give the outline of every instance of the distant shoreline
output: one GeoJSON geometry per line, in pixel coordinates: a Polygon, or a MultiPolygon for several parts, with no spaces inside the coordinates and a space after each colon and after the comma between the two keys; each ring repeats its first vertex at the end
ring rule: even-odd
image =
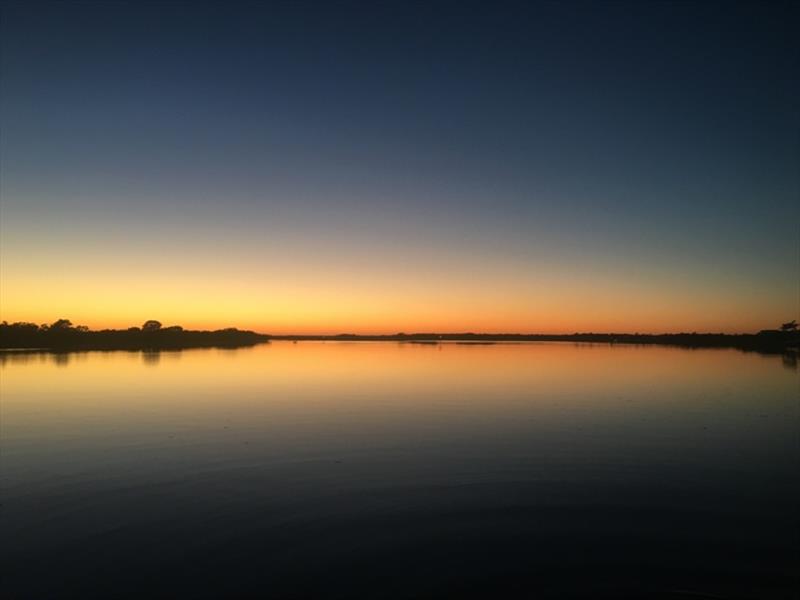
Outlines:
{"type": "Polygon", "coordinates": [[[212,331],[199,331],[185,330],[178,326],[150,329],[136,327],[124,330],[105,330],[93,331],[83,327],[74,327],[67,321],[60,321],[50,326],[38,326],[30,323],[0,324],[0,350],[76,351],[83,350],[163,350],[211,347],[226,348],[246,347],[271,341],[357,341],[427,343],[450,342],[481,343],[514,342],[560,342],[678,346],[686,348],[730,348],[768,353],[796,352],[800,346],[800,334],[796,331],[765,330],[755,334],[689,333],[661,334],[593,333],[553,334],[488,333],[404,333],[381,335],[347,334],[325,335],[270,335],[230,328],[212,331]]]}
{"type": "Polygon", "coordinates": [[[504,342],[565,342],[678,346],[689,348],[731,348],[774,353],[797,349],[800,344],[800,336],[794,332],[786,333],[779,331],[763,331],[756,334],[682,333],[672,334],[581,333],[567,334],[470,333],[424,333],[377,335],[346,334],[328,335],[270,335],[268,339],[278,341],[375,341],[428,343],[449,342],[491,343],[504,342]]]}

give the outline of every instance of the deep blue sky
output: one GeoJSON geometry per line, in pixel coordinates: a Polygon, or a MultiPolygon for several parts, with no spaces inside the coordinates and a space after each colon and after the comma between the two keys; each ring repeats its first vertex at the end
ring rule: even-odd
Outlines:
{"type": "MultiPolygon", "coordinates": [[[[422,290],[407,301],[418,313],[426,302],[447,301],[447,290],[431,290],[431,281],[451,280],[456,294],[474,277],[497,290],[498,295],[463,311],[463,325],[487,323],[491,305],[516,317],[520,328],[546,328],[560,297],[602,295],[604,304],[586,325],[625,324],[613,311],[663,298],[658,310],[643,313],[630,327],[683,319],[664,328],[702,327],[711,307],[726,305],[723,321],[707,320],[708,328],[765,326],[798,313],[799,235],[798,4],[674,3],[212,3],[4,3],[2,8],[1,119],[2,264],[8,316],[18,317],[27,295],[63,284],[64,255],[88,270],[74,306],[94,290],[88,279],[108,277],[110,266],[91,268],[100,252],[136,280],[149,270],[185,271],[187,296],[197,275],[180,255],[189,253],[224,284],[244,273],[271,281],[290,272],[298,284],[249,290],[261,298],[297,298],[327,276],[345,286],[372,276],[385,294],[403,293],[377,280],[393,272],[402,284],[422,290]],[[526,298],[548,298],[526,314],[526,298]],[[673,310],[676,302],[696,303],[698,310],[673,310]]],[[[277,308],[261,322],[257,308],[236,303],[249,323],[282,322],[277,308]]],[[[337,301],[356,315],[355,299],[344,294],[337,301]]],[[[161,301],[179,304],[180,289],[161,301]]],[[[403,312],[402,296],[392,310],[403,312]]]]}

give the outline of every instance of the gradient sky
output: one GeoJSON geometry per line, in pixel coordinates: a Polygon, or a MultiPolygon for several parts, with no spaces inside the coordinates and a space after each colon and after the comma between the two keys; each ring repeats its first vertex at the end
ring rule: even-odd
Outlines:
{"type": "Polygon", "coordinates": [[[275,333],[437,331],[751,331],[800,317],[800,122],[798,115],[798,4],[673,3],[261,3],[136,2],[60,3],[2,3],[0,93],[0,318],[48,323],[62,316],[95,327],[135,325],[149,318],[191,327],[237,326],[275,333]]]}

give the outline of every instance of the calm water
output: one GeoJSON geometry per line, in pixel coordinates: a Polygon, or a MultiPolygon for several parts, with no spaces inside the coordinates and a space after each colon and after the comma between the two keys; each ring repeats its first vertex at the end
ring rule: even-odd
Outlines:
{"type": "Polygon", "coordinates": [[[719,350],[541,344],[497,345],[277,342],[248,349],[142,353],[21,354],[2,357],[0,420],[0,553],[3,597],[119,596],[404,597],[457,595],[483,597],[654,597],[797,598],[800,551],[800,418],[798,370],[778,357],[719,350]]]}

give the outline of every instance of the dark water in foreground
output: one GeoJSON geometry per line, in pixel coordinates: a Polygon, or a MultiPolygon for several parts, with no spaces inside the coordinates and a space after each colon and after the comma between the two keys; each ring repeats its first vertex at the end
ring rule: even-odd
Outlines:
{"type": "Polygon", "coordinates": [[[126,595],[140,597],[505,597],[798,598],[800,550],[800,418],[798,370],[776,358],[734,351],[557,344],[490,345],[280,342],[242,350],[199,350],[145,355],[127,352],[4,356],[0,373],[0,592],[4,598],[104,597],[126,595]]]}

